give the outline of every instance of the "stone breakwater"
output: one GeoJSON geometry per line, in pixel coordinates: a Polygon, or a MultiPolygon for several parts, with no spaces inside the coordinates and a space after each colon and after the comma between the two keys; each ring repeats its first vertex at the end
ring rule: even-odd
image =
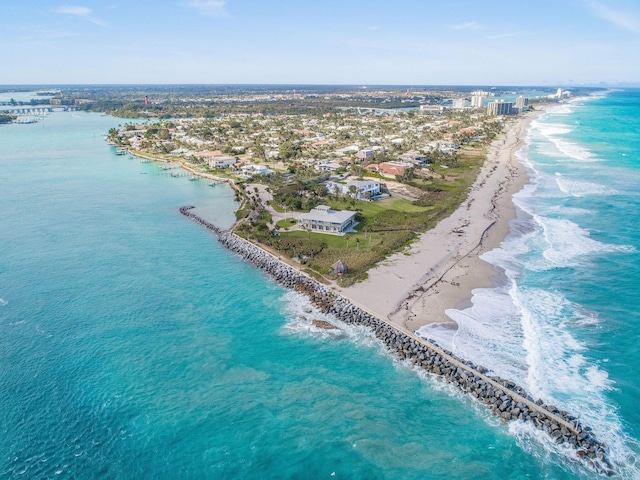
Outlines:
{"type": "Polygon", "coordinates": [[[180,213],[196,221],[208,229],[219,235],[223,234],[223,230],[214,225],[189,211],[196,206],[184,206],[180,208],[180,213]]]}
{"type": "Polygon", "coordinates": [[[334,291],[279,260],[270,253],[230,232],[223,231],[188,211],[194,207],[181,207],[180,212],[218,234],[219,240],[225,247],[239,255],[266,273],[283,286],[304,294],[319,311],[332,315],[346,323],[366,326],[384,343],[388,350],[417,367],[439,376],[463,392],[469,394],[487,406],[490,411],[506,422],[518,420],[529,423],[546,432],[555,443],[569,445],[576,450],[576,455],[595,471],[612,476],[613,468],[608,459],[607,449],[595,436],[590,427],[581,424],[576,417],[538,399],[534,400],[525,390],[509,380],[489,375],[487,369],[460,358],[451,352],[440,347],[435,342],[417,336],[409,331],[390,324],[354,305],[334,291]]]}

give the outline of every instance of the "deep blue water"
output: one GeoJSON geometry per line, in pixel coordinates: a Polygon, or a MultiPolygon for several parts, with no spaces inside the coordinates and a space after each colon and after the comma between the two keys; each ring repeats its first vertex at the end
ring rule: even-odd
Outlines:
{"type": "MultiPolygon", "coordinates": [[[[391,358],[366,330],[345,326],[341,336],[314,329],[302,316],[307,300],[276,285],[250,265],[220,247],[211,233],[179,214],[178,207],[193,203],[206,218],[220,225],[231,225],[235,205],[230,188],[164,175],[157,165],[115,155],[101,137],[119,120],[95,114],[55,113],[36,124],[0,126],[0,478],[350,478],[429,479],[452,478],[590,478],[594,475],[518,426],[505,426],[469,398],[391,358]]],[[[616,246],[612,252],[585,254],[587,266],[553,267],[562,283],[540,286],[572,303],[567,308],[582,312],[588,326],[567,328],[580,344],[586,370],[593,367],[599,382],[595,397],[613,410],[611,424],[618,427],[624,446],[638,433],[638,419],[633,407],[637,392],[633,378],[624,379],[626,353],[634,358],[634,267],[637,257],[632,219],[613,236],[610,223],[597,225],[599,215],[583,214],[592,224],[580,224],[599,244],[616,246]],[[578,280],[599,290],[587,302],[569,289],[577,288],[578,280]],[[625,275],[616,285],[599,273],[604,267],[625,275]]],[[[588,124],[588,113],[615,96],[588,102],[563,118],[551,116],[542,122],[571,122],[575,136],[588,124]]],[[[630,188],[589,179],[619,193],[596,197],[621,208],[630,205],[632,178],[624,174],[630,188]]],[[[519,272],[526,282],[543,283],[548,271],[519,272]]],[[[630,157],[618,157],[612,168],[635,171],[630,157]]],[[[566,164],[562,171],[569,180],[577,169],[566,164]]],[[[562,208],[587,197],[564,198],[562,208]]],[[[588,168],[606,169],[600,158],[588,168]]],[[[580,396],[571,390],[566,404],[580,396]]]]}

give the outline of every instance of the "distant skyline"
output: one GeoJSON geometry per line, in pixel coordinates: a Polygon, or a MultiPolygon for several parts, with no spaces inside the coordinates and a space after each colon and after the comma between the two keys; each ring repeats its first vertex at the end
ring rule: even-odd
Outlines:
{"type": "Polygon", "coordinates": [[[441,2],[408,0],[389,1],[371,0],[310,2],[239,0],[159,0],[107,1],[5,0],[0,5],[0,84],[168,84],[285,84],[508,85],[557,85],[640,84],[640,4],[635,0],[572,0],[520,2],[494,0],[441,2]]]}

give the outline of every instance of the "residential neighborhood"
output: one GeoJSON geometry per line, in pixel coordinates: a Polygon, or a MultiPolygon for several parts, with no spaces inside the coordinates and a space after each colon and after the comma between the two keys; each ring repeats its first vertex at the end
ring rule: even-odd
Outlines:
{"type": "MultiPolygon", "coordinates": [[[[188,116],[176,106],[173,118],[127,123],[109,131],[108,142],[128,153],[186,168],[195,174],[229,182],[235,190],[238,202],[236,233],[295,260],[317,274],[336,279],[334,264],[339,257],[350,267],[341,275],[340,282],[346,285],[362,277],[370,266],[404,246],[461,202],[484,160],[488,144],[513,118],[512,111],[507,115],[497,115],[480,101],[453,103],[455,99],[408,92],[361,91],[346,93],[329,93],[324,96],[281,94],[276,97],[253,96],[249,94],[224,97],[226,113],[188,116]],[[422,108],[421,102],[439,105],[438,109],[422,108]],[[265,113],[273,102],[279,112],[265,113]],[[302,107],[300,97],[314,107],[302,107]]],[[[465,94],[458,92],[456,98],[465,98],[465,94]]],[[[194,101],[194,111],[200,104],[194,101]]]]}

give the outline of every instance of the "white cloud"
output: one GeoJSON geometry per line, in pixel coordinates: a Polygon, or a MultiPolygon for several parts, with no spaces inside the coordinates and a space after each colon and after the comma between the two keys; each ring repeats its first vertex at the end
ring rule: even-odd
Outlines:
{"type": "Polygon", "coordinates": [[[225,9],[226,0],[192,0],[188,2],[187,1],[186,5],[195,9],[201,14],[215,17],[228,16],[228,15],[225,9]]]}
{"type": "Polygon", "coordinates": [[[588,0],[586,4],[593,14],[598,17],[615,25],[620,28],[630,31],[634,33],[640,34],[640,21],[629,13],[615,10],[597,0],[588,0]]]}
{"type": "Polygon", "coordinates": [[[467,22],[450,26],[451,29],[458,30],[477,30],[482,28],[482,25],[477,22],[473,21],[471,22],[467,22]]]}
{"type": "Polygon", "coordinates": [[[76,6],[64,5],[53,11],[56,13],[70,15],[74,16],[81,19],[88,21],[97,25],[106,27],[108,25],[101,20],[92,16],[92,9],[87,7],[80,6],[76,6]]]}
{"type": "Polygon", "coordinates": [[[79,6],[62,6],[55,10],[56,13],[67,14],[83,17],[89,16],[92,12],[91,8],[79,6]]]}

